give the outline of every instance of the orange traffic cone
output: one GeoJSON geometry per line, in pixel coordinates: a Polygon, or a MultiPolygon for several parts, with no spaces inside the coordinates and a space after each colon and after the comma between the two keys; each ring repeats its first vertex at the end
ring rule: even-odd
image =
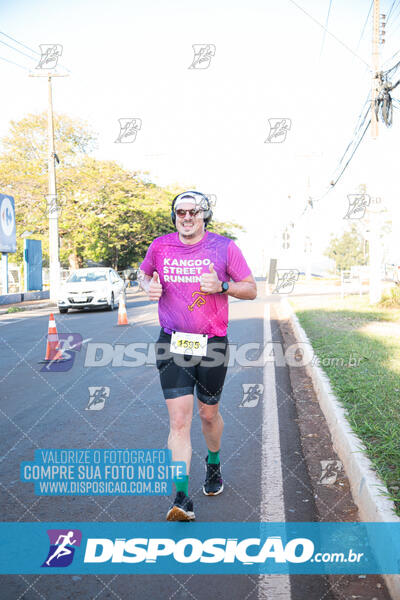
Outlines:
{"type": "Polygon", "coordinates": [[[59,342],[57,330],[53,313],[51,313],[49,317],[48,333],[47,338],[46,356],[43,362],[65,360],[62,352],[59,348],[59,342]]]}
{"type": "Polygon", "coordinates": [[[125,301],[125,296],[122,292],[119,299],[118,318],[118,325],[129,325],[126,308],[125,301]]]}

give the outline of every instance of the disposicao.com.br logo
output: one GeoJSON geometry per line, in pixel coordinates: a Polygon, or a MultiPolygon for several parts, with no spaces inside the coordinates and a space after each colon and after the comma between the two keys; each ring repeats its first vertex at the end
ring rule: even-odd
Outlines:
{"type": "Polygon", "coordinates": [[[193,537],[184,538],[177,541],[170,538],[120,538],[113,540],[92,538],[87,540],[84,563],[100,563],[110,561],[114,563],[134,563],[149,562],[154,563],[161,557],[171,556],[176,562],[185,564],[198,562],[203,563],[233,563],[237,561],[247,565],[258,563],[264,563],[267,559],[271,559],[278,563],[301,563],[309,561],[314,553],[314,543],[308,538],[295,538],[284,544],[280,536],[272,536],[262,542],[260,538],[248,538],[243,540],[223,538],[210,538],[203,541],[193,537]],[[252,547],[259,553],[246,553],[252,547]]]}
{"type": "Polygon", "coordinates": [[[238,574],[242,573],[253,574],[387,574],[400,573],[400,523],[302,522],[196,522],[184,527],[181,523],[145,522],[13,523],[0,523],[0,535],[3,541],[0,550],[0,573],[27,573],[122,574],[238,574]]]}

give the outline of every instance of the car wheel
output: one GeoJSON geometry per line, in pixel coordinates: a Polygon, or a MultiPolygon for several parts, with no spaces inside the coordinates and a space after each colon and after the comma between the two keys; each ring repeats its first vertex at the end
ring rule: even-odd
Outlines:
{"type": "Polygon", "coordinates": [[[64,314],[68,312],[68,308],[59,308],[59,313],[64,314]]]}
{"type": "Polygon", "coordinates": [[[114,295],[112,292],[111,297],[110,303],[107,307],[109,311],[113,311],[115,306],[114,301],[114,295]]]}

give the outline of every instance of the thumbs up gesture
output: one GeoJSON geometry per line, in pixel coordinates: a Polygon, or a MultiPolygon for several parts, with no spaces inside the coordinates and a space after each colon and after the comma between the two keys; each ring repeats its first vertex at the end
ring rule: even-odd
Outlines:
{"type": "Polygon", "coordinates": [[[200,288],[202,292],[213,294],[211,293],[217,293],[221,291],[221,283],[218,278],[218,276],[214,268],[214,264],[210,262],[209,268],[209,272],[201,274],[200,284],[200,288]]]}
{"type": "Polygon", "coordinates": [[[150,282],[149,287],[148,293],[150,301],[151,300],[158,301],[162,294],[163,290],[162,286],[159,280],[159,276],[157,272],[155,271],[154,270],[153,276],[150,282]]]}

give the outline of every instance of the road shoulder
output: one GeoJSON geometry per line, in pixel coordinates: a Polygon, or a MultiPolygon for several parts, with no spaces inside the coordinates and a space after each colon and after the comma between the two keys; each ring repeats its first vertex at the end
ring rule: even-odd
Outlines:
{"type": "MultiPolygon", "coordinates": [[[[327,418],[323,411],[324,405],[321,400],[320,388],[316,385],[313,377],[315,365],[290,367],[290,377],[297,410],[302,447],[314,492],[315,502],[319,518],[322,522],[335,521],[342,522],[369,521],[378,521],[377,517],[366,519],[353,500],[354,474],[346,468],[347,464],[342,450],[343,444],[337,445],[337,435],[347,436],[347,432],[338,434],[338,423],[327,418]],[[329,472],[323,476],[323,464],[328,466],[329,472]],[[327,478],[328,473],[332,479],[327,478]]],[[[376,575],[330,575],[329,579],[334,592],[339,599],[355,597],[366,600],[373,598],[378,600],[391,598],[386,583],[394,598],[398,597],[396,585],[398,576],[388,575],[384,576],[376,575]]],[[[308,342],[306,335],[297,321],[285,299],[276,310],[285,348],[297,342],[308,342]]],[[[356,458],[361,455],[357,451],[356,458]]]]}

